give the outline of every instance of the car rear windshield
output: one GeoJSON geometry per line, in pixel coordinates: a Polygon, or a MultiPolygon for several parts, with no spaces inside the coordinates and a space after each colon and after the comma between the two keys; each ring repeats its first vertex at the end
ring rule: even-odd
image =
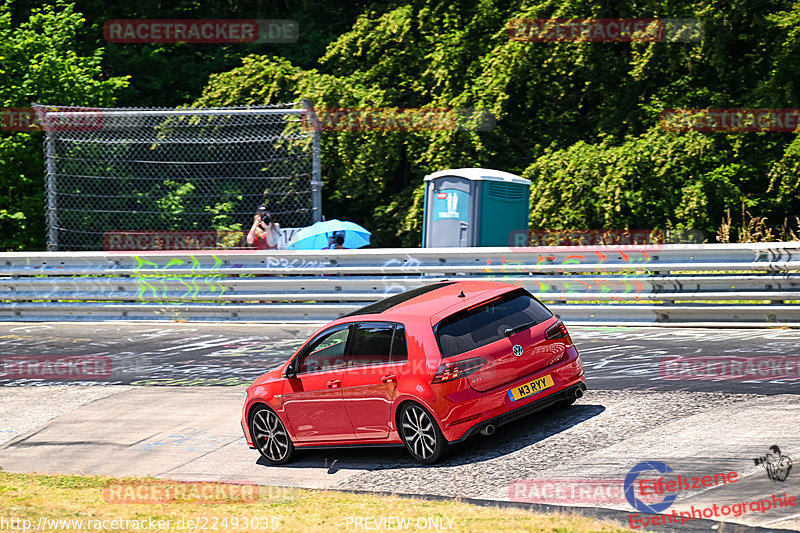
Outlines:
{"type": "Polygon", "coordinates": [[[554,315],[524,289],[518,289],[510,292],[476,307],[455,313],[439,322],[435,329],[442,357],[451,357],[491,343],[506,337],[506,330],[517,328],[521,330],[546,321],[554,315]]]}

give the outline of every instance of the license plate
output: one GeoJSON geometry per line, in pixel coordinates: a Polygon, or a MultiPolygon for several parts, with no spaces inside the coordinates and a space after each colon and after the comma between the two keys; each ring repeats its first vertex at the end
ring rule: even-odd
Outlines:
{"type": "Polygon", "coordinates": [[[507,391],[510,400],[515,401],[533,395],[546,389],[554,385],[553,379],[550,374],[542,377],[514,388],[507,391]]]}

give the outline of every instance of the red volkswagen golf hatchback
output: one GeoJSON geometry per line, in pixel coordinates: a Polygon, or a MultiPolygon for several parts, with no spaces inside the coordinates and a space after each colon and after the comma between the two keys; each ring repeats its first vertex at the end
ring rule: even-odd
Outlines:
{"type": "Polygon", "coordinates": [[[247,442],[271,464],[286,464],[299,449],[339,446],[405,446],[416,460],[430,465],[445,455],[449,444],[460,442],[476,433],[491,434],[496,427],[553,404],[570,405],[586,390],[581,360],[564,324],[533,296],[521,287],[493,281],[437,282],[381,300],[328,324],[311,337],[284,365],[259,377],[247,390],[241,421],[247,442]]]}

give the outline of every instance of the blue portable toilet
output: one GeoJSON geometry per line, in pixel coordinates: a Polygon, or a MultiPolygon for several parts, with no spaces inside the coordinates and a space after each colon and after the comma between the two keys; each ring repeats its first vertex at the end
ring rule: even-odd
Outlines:
{"type": "Polygon", "coordinates": [[[425,177],[425,187],[422,247],[435,247],[509,246],[516,235],[523,231],[527,235],[529,215],[530,181],[510,173],[485,168],[462,168],[438,171],[425,177]]]}

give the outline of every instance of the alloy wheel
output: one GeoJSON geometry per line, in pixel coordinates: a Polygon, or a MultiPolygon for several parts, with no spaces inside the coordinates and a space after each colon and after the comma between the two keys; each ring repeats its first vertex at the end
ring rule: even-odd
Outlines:
{"type": "Polygon", "coordinates": [[[421,462],[428,464],[433,463],[441,457],[447,444],[437,425],[429,413],[423,408],[416,404],[408,404],[403,410],[401,417],[401,430],[404,441],[408,449],[415,458],[421,462]]]}
{"type": "Polygon", "coordinates": [[[251,424],[251,431],[254,444],[264,458],[270,462],[276,464],[281,464],[288,461],[294,449],[293,445],[286,429],[279,417],[271,409],[265,408],[260,408],[253,416],[251,424]]]}

